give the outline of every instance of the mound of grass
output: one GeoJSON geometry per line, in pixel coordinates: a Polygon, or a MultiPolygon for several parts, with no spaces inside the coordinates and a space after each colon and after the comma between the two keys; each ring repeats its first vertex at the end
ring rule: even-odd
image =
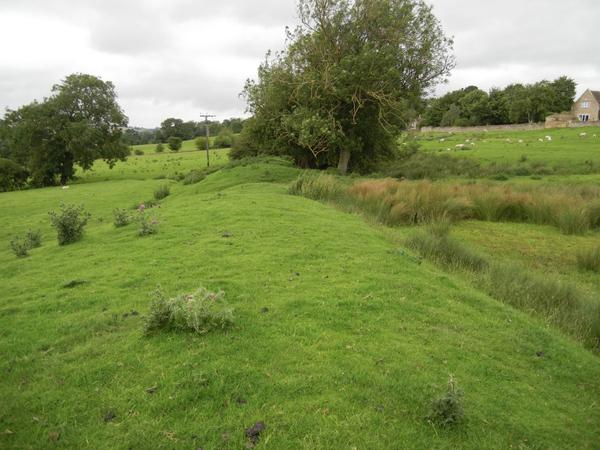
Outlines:
{"type": "Polygon", "coordinates": [[[595,272],[600,273],[600,245],[598,247],[582,250],[577,253],[577,264],[580,269],[595,272]]]}

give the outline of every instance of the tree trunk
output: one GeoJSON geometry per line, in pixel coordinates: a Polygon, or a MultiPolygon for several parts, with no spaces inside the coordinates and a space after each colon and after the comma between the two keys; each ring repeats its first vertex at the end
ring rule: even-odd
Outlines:
{"type": "Polygon", "coordinates": [[[347,149],[341,149],[340,154],[338,166],[338,172],[342,175],[346,175],[350,158],[350,151],[347,149]]]}

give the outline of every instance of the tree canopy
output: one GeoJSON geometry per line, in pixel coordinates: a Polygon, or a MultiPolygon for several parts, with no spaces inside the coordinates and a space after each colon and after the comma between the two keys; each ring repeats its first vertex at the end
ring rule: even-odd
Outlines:
{"type": "Polygon", "coordinates": [[[40,102],[35,101],[14,111],[8,110],[1,125],[6,156],[30,170],[34,185],[52,185],[58,181],[64,183],[73,178],[76,164],[85,170],[90,169],[96,159],[104,159],[111,167],[118,160],[124,160],[129,152],[126,146],[121,143],[122,130],[127,124],[127,118],[117,103],[114,85],[91,75],[81,74],[73,74],[52,88],[52,95],[40,102]]]}
{"type": "Polygon", "coordinates": [[[300,25],[287,33],[287,49],[273,56],[269,54],[259,69],[257,81],[248,80],[243,93],[254,118],[246,123],[234,155],[239,156],[256,152],[283,153],[292,156],[299,165],[314,167],[337,166],[343,174],[350,167],[359,170],[371,169],[378,159],[389,154],[395,149],[397,136],[415,117],[425,93],[448,75],[455,62],[450,54],[452,43],[444,34],[430,7],[420,0],[299,0],[298,7],[300,25]]]}
{"type": "Polygon", "coordinates": [[[576,93],[576,83],[565,75],[551,82],[544,80],[530,85],[516,84],[510,85],[503,89],[493,88],[488,93],[474,86],[450,92],[439,98],[430,101],[423,115],[423,126],[463,126],[509,124],[545,121],[546,115],[570,110],[576,93]]]}

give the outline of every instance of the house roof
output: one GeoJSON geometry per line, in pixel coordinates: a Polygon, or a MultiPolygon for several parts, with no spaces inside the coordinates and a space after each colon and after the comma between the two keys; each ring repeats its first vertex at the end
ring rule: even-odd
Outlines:
{"type": "Polygon", "coordinates": [[[599,105],[600,103],[600,91],[590,91],[591,93],[594,97],[598,103],[599,105]]]}

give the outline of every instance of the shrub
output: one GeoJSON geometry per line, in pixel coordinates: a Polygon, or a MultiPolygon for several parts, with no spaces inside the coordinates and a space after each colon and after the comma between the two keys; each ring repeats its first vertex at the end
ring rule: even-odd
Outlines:
{"type": "Polygon", "coordinates": [[[214,148],[229,148],[233,146],[235,138],[233,132],[227,128],[223,128],[216,137],[214,143],[214,148]]]}
{"type": "Polygon", "coordinates": [[[164,145],[162,143],[158,143],[155,149],[156,153],[160,153],[164,152],[164,145]]]}
{"type": "Polygon", "coordinates": [[[31,249],[40,247],[42,244],[42,240],[41,233],[39,230],[33,231],[34,230],[29,230],[26,235],[25,239],[29,244],[29,246],[31,249]]]}
{"type": "Polygon", "coordinates": [[[10,159],[0,158],[0,191],[10,191],[22,188],[26,185],[28,178],[30,174],[28,170],[10,159]]]}
{"type": "Polygon", "coordinates": [[[446,392],[440,397],[433,400],[431,404],[431,411],[428,417],[430,421],[439,426],[450,426],[455,425],[462,421],[464,417],[463,397],[464,395],[461,389],[459,389],[456,380],[450,375],[447,386],[446,392]]]}
{"type": "Polygon", "coordinates": [[[157,200],[161,200],[169,196],[170,194],[170,189],[168,185],[161,185],[154,193],[154,198],[157,200]]]}
{"type": "Polygon", "coordinates": [[[182,140],[181,138],[176,136],[171,136],[173,137],[169,137],[167,141],[168,145],[171,150],[171,151],[176,152],[180,150],[182,146],[182,140]]]}
{"type": "Polygon", "coordinates": [[[586,212],[589,220],[589,224],[592,229],[600,229],[600,199],[591,202],[587,205],[586,212]]]}
{"type": "Polygon", "coordinates": [[[30,245],[29,240],[16,236],[11,240],[10,244],[11,248],[15,254],[19,258],[23,258],[29,256],[30,245]]]}
{"type": "Polygon", "coordinates": [[[224,291],[211,292],[201,287],[191,294],[179,295],[173,298],[167,298],[159,287],[155,292],[153,301],[144,322],[144,333],[149,334],[161,330],[192,331],[199,334],[205,334],[214,330],[224,330],[233,324],[233,309],[226,303],[224,291]]]}
{"type": "Polygon", "coordinates": [[[183,184],[186,185],[195,184],[205,179],[206,175],[205,171],[199,170],[192,170],[185,176],[183,180],[183,184]]]}
{"type": "Polygon", "coordinates": [[[600,246],[593,248],[579,251],[576,256],[577,260],[578,267],[581,269],[600,273],[600,246]]]}
{"type": "Polygon", "coordinates": [[[59,213],[53,211],[49,213],[52,224],[57,231],[57,236],[59,245],[65,245],[76,242],[81,239],[85,225],[91,216],[84,208],[83,205],[78,206],[61,204],[59,213]]]}
{"type": "MultiPolygon", "coordinates": [[[[194,142],[197,150],[201,151],[206,149],[207,138],[204,136],[199,136],[201,137],[197,137],[194,142]]],[[[211,147],[210,144],[210,139],[209,142],[209,148],[211,147]]]]}
{"type": "Polygon", "coordinates": [[[135,155],[139,156],[144,155],[144,152],[140,149],[135,149],[134,152],[135,155]]]}
{"type": "Polygon", "coordinates": [[[131,217],[129,213],[125,210],[121,209],[116,209],[113,211],[114,221],[114,226],[117,228],[123,227],[128,225],[131,221],[131,217]]]}
{"type": "Polygon", "coordinates": [[[139,226],[138,233],[139,236],[146,236],[158,233],[158,220],[154,217],[150,217],[148,213],[146,213],[145,208],[143,203],[138,209],[138,222],[139,226]]]}

